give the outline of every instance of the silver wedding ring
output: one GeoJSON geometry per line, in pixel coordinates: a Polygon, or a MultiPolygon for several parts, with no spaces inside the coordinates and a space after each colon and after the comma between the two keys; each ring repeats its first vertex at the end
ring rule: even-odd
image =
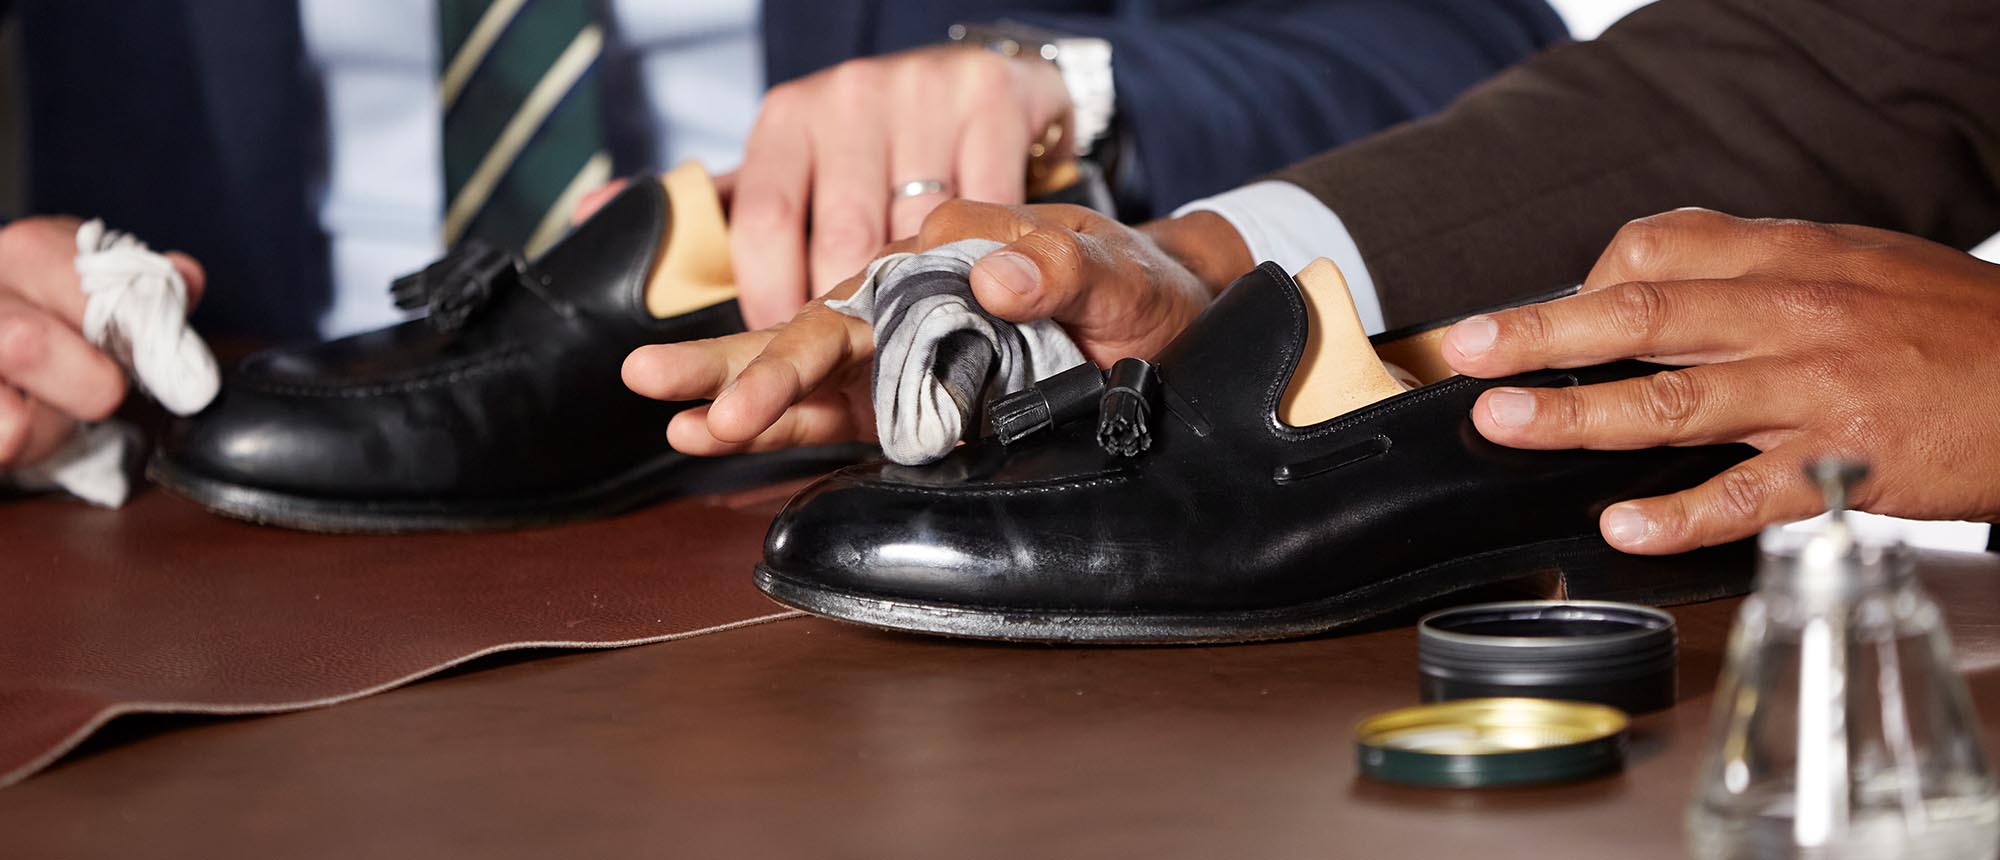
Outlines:
{"type": "Polygon", "coordinates": [[[904,182],[897,185],[892,189],[894,199],[899,200],[924,196],[934,194],[950,194],[950,187],[946,181],[935,179],[918,179],[904,182]]]}

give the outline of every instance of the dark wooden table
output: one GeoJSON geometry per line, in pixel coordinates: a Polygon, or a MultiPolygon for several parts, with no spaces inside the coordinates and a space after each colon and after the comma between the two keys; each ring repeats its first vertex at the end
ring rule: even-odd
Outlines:
{"type": "MultiPolygon", "coordinates": [[[[1630,769],[1618,776],[1556,787],[1467,791],[1402,789],[1356,778],[1350,730],[1366,714],[1415,702],[1415,636],[1407,627],[1290,643],[1210,648],[1061,648],[973,644],[882,633],[801,617],[620,651],[495,657],[401,689],[329,708],[257,718],[129,717],[48,770],[0,793],[0,857],[535,857],[614,856],[765,857],[1292,857],[1665,858],[1682,856],[1681,815],[1707,720],[1709,696],[1735,600],[1680,608],[1683,701],[1674,710],[1638,720],[1630,769]]],[[[32,544],[53,564],[133,563],[141,548],[63,547],[78,534],[118,545],[117,533],[168,520],[212,540],[249,541],[247,527],[195,515],[184,503],[154,493],[114,516],[47,499],[0,507],[0,553],[32,544]],[[53,527],[87,517],[92,529],[53,527]]],[[[1981,554],[1925,556],[1923,575],[1944,604],[1989,735],[2000,720],[2000,563],[1981,554]]],[[[695,501],[535,538],[541,543],[581,534],[563,557],[576,566],[641,563],[619,549],[622,535],[637,543],[713,501],[695,501]]],[[[257,539],[274,565],[289,552],[348,554],[380,565],[438,544],[417,538],[257,539]]],[[[754,556],[762,532],[756,516],[702,520],[732,558],[754,556]]]]}

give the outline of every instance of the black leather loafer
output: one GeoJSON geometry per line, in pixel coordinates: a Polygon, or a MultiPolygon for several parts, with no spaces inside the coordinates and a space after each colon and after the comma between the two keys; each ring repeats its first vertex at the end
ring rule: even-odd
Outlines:
{"type": "Polygon", "coordinates": [[[1665,603],[1717,597],[1746,587],[1748,564],[1691,565],[1622,555],[1600,540],[1597,517],[1609,503],[1691,487],[1752,453],[1743,445],[1615,452],[1514,450],[1491,444],[1477,433],[1468,415],[1477,395],[1489,387],[1586,385],[1656,370],[1637,361],[1490,380],[1449,377],[1307,427],[1280,421],[1278,408],[1305,343],[1306,310],[1297,282],[1270,263],[1237,281],[1158,358],[1156,380],[1125,373],[1127,392],[1159,391],[1145,434],[1130,434],[1093,413],[1004,445],[991,439],[967,445],[931,467],[861,464],[828,475],[796,496],[771,527],[755,581],[770,597],[814,614],[891,629],[980,638],[1072,642],[1227,642],[1310,635],[1504,580],[1559,572],[1570,597],[1665,603]]]}
{"type": "Polygon", "coordinates": [[[671,496],[723,490],[824,471],[858,459],[856,447],[718,458],[692,458],[671,451],[662,433],[669,418],[691,404],[655,402],[626,390],[619,375],[623,358],[640,345],[712,337],[743,330],[736,303],[728,299],[662,319],[648,311],[645,289],[668,243],[672,204],[658,181],[637,181],[533,265],[478,247],[461,248],[435,266],[398,284],[399,301],[431,308],[427,318],[332,342],[255,354],[232,373],[214,405],[170,434],[149,470],[155,480],[217,512],[257,522],[318,531],[395,531],[515,527],[605,515],[671,496]]]}

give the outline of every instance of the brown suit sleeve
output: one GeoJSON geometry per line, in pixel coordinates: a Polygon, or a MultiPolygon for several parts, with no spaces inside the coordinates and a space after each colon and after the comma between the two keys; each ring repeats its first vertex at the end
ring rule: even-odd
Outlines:
{"type": "Polygon", "coordinates": [[[2000,228],[2000,1],[1664,0],[1627,18],[1596,41],[1555,48],[1471,91],[1440,115],[1402,126],[1286,169],[1275,177],[1300,185],[1330,206],[1350,229],[1376,283],[1391,327],[1449,315],[1580,281],[1619,226],[1630,219],[1683,206],[1702,206],[1748,217],[1786,217],[1881,226],[1968,248],[2000,228]]]}

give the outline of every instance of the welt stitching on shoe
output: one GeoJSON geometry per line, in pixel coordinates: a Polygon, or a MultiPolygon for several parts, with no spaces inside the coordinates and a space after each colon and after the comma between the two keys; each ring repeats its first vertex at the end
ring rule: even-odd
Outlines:
{"type": "Polygon", "coordinates": [[[461,365],[422,375],[380,383],[352,386],[296,384],[253,382],[250,387],[261,392],[290,396],[344,398],[357,398],[418,391],[455,384],[472,378],[506,370],[525,364],[526,355],[518,348],[511,348],[496,354],[479,357],[461,365]]]}
{"type": "Polygon", "coordinates": [[[1109,475],[1075,481],[1065,480],[1040,484],[990,488],[948,487],[933,487],[911,484],[873,483],[870,488],[919,495],[949,495],[953,497],[999,497],[1028,496],[1128,482],[1132,475],[1109,475]]]}
{"type": "MultiPolygon", "coordinates": [[[[1252,618],[1289,616],[1302,608],[1351,601],[1408,581],[1434,575],[1441,570],[1478,563],[1528,548],[1564,543],[1575,538],[1552,538],[1513,547],[1503,547],[1453,559],[1449,559],[1398,573],[1331,596],[1288,606],[1258,608],[1239,611],[1243,617],[1252,618]]],[[[1071,617],[1115,618],[1120,617],[1154,618],[1179,615],[1186,616],[1199,614],[1182,612],[1161,613],[1101,608],[1070,608],[1061,610],[1062,614],[1071,617]]],[[[1020,608],[994,604],[964,603],[951,607],[992,613],[1017,612],[1020,608]]],[[[835,588],[831,589],[849,597],[880,602],[895,602],[889,599],[863,592],[835,588]]]]}
{"type": "MultiPolygon", "coordinates": [[[[1265,607],[1236,611],[1239,620],[1282,619],[1294,614],[1301,608],[1350,600],[1384,586],[1424,574],[1432,570],[1428,567],[1398,574],[1380,582],[1329,597],[1289,606],[1265,607]]],[[[1158,612],[1108,608],[1077,607],[1058,609],[1061,617],[1071,618],[1160,620],[1175,618],[1191,618],[1202,620],[1202,614],[1185,611],[1158,612]]],[[[882,604],[926,606],[937,604],[913,603],[855,590],[816,584],[814,588],[830,591],[846,599],[882,604]]],[[[1021,607],[985,603],[968,602],[951,604],[945,608],[988,613],[1020,613],[1021,607]]]]}

